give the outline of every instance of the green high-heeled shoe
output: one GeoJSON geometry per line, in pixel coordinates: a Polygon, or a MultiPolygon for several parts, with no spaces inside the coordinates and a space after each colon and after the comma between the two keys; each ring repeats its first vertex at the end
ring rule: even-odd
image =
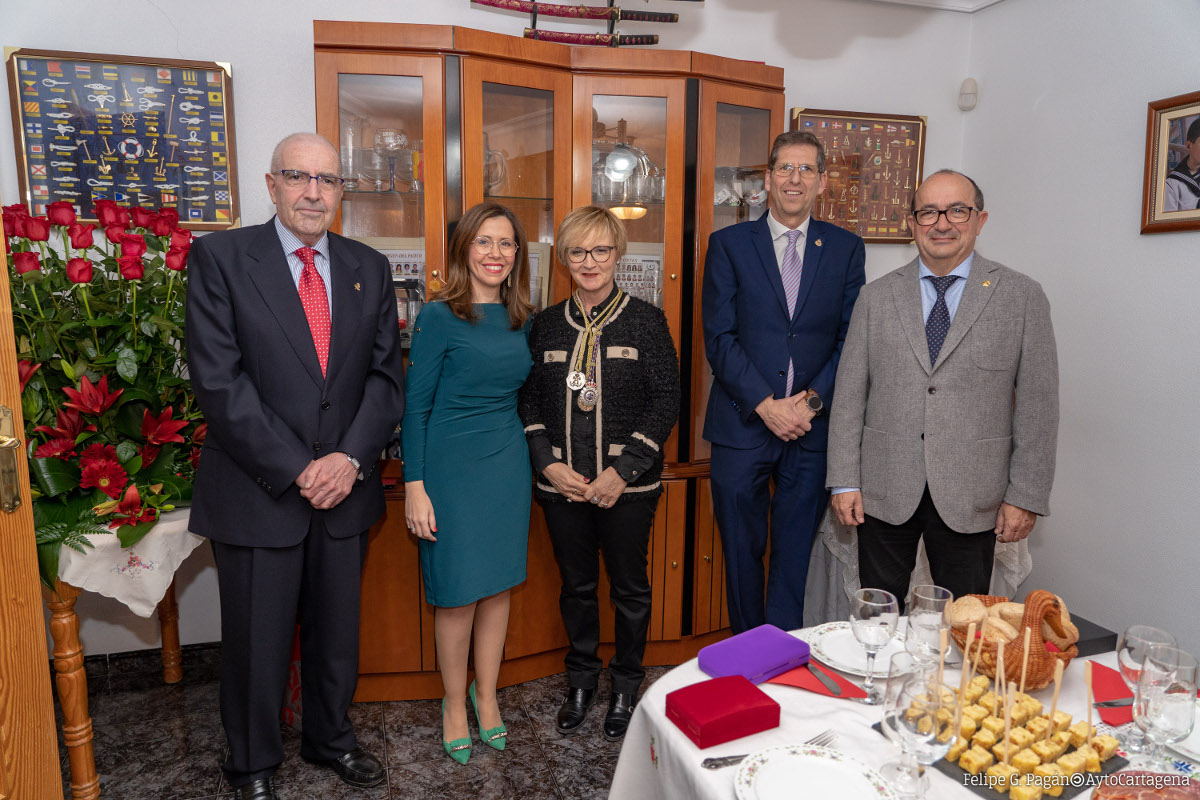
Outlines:
{"type": "MultiPolygon", "coordinates": [[[[472,745],[470,735],[465,738],[460,738],[448,742],[443,738],[442,742],[446,754],[458,763],[465,765],[470,758],[472,745]]],[[[445,698],[442,702],[443,726],[443,737],[445,728],[445,698]]]]}
{"type": "MultiPolygon", "coordinates": [[[[480,723],[480,737],[483,742],[499,751],[504,751],[506,744],[506,738],[508,734],[505,724],[501,723],[498,727],[484,730],[480,723]]],[[[481,720],[477,703],[475,689],[475,683],[473,680],[469,688],[469,694],[474,710],[477,721],[481,720]]]]}

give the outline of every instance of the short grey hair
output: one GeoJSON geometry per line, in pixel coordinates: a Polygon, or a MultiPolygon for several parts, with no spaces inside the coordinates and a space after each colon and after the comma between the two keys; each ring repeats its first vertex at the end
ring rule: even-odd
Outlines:
{"type": "Polygon", "coordinates": [[[823,145],[819,139],[812,133],[808,131],[787,131],[776,136],[771,148],[768,163],[768,169],[774,168],[779,152],[784,147],[796,145],[810,145],[816,148],[817,155],[817,168],[819,173],[826,173],[826,157],[823,145]]]}
{"type": "Polygon", "coordinates": [[[283,168],[283,154],[288,146],[298,143],[321,144],[327,147],[340,161],[340,155],[336,147],[326,138],[319,134],[311,132],[296,132],[285,137],[274,147],[270,162],[270,172],[279,173],[283,168]]]}
{"type": "MultiPolygon", "coordinates": [[[[974,206],[977,212],[984,212],[984,195],[981,188],[972,178],[965,174],[956,170],[945,168],[934,172],[930,175],[926,176],[922,183],[937,175],[955,175],[963,178],[970,183],[974,191],[974,206]]],[[[916,193],[915,190],[913,196],[910,202],[910,211],[915,214],[916,210],[916,193]]]]}

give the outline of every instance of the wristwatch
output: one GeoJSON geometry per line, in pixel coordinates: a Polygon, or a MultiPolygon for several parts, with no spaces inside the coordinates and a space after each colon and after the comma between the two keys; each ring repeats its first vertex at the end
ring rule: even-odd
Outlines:
{"type": "Polygon", "coordinates": [[[812,388],[806,389],[806,394],[804,401],[809,409],[816,415],[820,414],[824,409],[824,404],[820,396],[812,388]]]}
{"type": "Polygon", "coordinates": [[[364,479],[364,477],[361,469],[361,465],[358,459],[347,453],[343,453],[355,469],[357,473],[356,480],[360,481],[364,479]]]}

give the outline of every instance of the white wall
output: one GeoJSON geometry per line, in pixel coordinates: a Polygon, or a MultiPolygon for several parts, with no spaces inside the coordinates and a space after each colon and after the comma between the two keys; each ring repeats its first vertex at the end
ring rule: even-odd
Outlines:
{"type": "Polygon", "coordinates": [[[1192,653],[1200,649],[1200,621],[1194,598],[1195,528],[1200,517],[1200,416],[1194,411],[1200,390],[1200,324],[1196,312],[1200,281],[1200,231],[1139,236],[1148,101],[1200,90],[1199,6],[1192,0],[1129,3],[1124,0],[1008,0],[975,15],[970,64],[980,84],[980,106],[965,117],[964,167],[984,187],[991,216],[980,239],[980,250],[1039,279],[1051,300],[1061,367],[1061,422],[1052,516],[1038,523],[1031,538],[1035,567],[1024,588],[1050,588],[1065,598],[1072,610],[1118,631],[1136,621],[1170,629],[1192,653]]]}
{"type": "MultiPolygon", "coordinates": [[[[366,0],[338,6],[306,0],[285,3],[209,0],[196,6],[123,0],[106,4],[103,13],[92,13],[79,4],[62,0],[0,0],[0,44],[19,47],[232,62],[242,218],[247,224],[265,220],[272,212],[261,178],[274,143],[287,132],[315,127],[312,25],[313,18],[452,24],[520,35],[527,17],[473,6],[466,0],[366,0]]],[[[709,0],[702,4],[651,1],[635,7],[680,13],[680,24],[659,27],[662,48],[694,50],[767,63],[785,68],[787,106],[927,115],[930,124],[926,158],[927,169],[958,165],[963,159],[963,116],[955,106],[956,90],[967,70],[972,20],[966,15],[857,0],[709,0]]],[[[76,604],[82,618],[82,637],[87,653],[113,652],[157,646],[154,620],[140,620],[111,599],[87,594],[76,604]]],[[[207,547],[189,559],[180,576],[181,638],[185,643],[219,640],[219,619],[215,574],[207,547]]],[[[18,192],[8,103],[0,113],[0,197],[14,203],[18,192]]],[[[915,251],[909,245],[869,246],[868,277],[876,277],[910,259],[915,251]]],[[[642,26],[626,22],[621,30],[634,33],[642,26]]]]}

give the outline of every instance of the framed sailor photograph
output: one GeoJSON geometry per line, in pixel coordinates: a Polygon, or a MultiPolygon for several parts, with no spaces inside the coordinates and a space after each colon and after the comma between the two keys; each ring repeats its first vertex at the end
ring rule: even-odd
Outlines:
{"type": "Polygon", "coordinates": [[[1141,234],[1195,230],[1200,230],[1200,91],[1148,103],[1148,112],[1141,234]]]}
{"type": "Polygon", "coordinates": [[[868,243],[910,243],[914,239],[908,220],[911,200],[923,177],[923,161],[927,120],[922,116],[886,115],[855,112],[792,108],[790,129],[811,132],[822,142],[826,153],[827,188],[814,207],[813,216],[858,234],[868,243]]]}
{"type": "Polygon", "coordinates": [[[5,48],[21,201],[39,216],[52,201],[68,201],[84,221],[96,220],[95,202],[106,198],[122,206],[155,209],[172,206],[178,210],[181,226],[196,230],[225,229],[239,225],[231,69],[228,64],[99,54],[5,48]]]}

